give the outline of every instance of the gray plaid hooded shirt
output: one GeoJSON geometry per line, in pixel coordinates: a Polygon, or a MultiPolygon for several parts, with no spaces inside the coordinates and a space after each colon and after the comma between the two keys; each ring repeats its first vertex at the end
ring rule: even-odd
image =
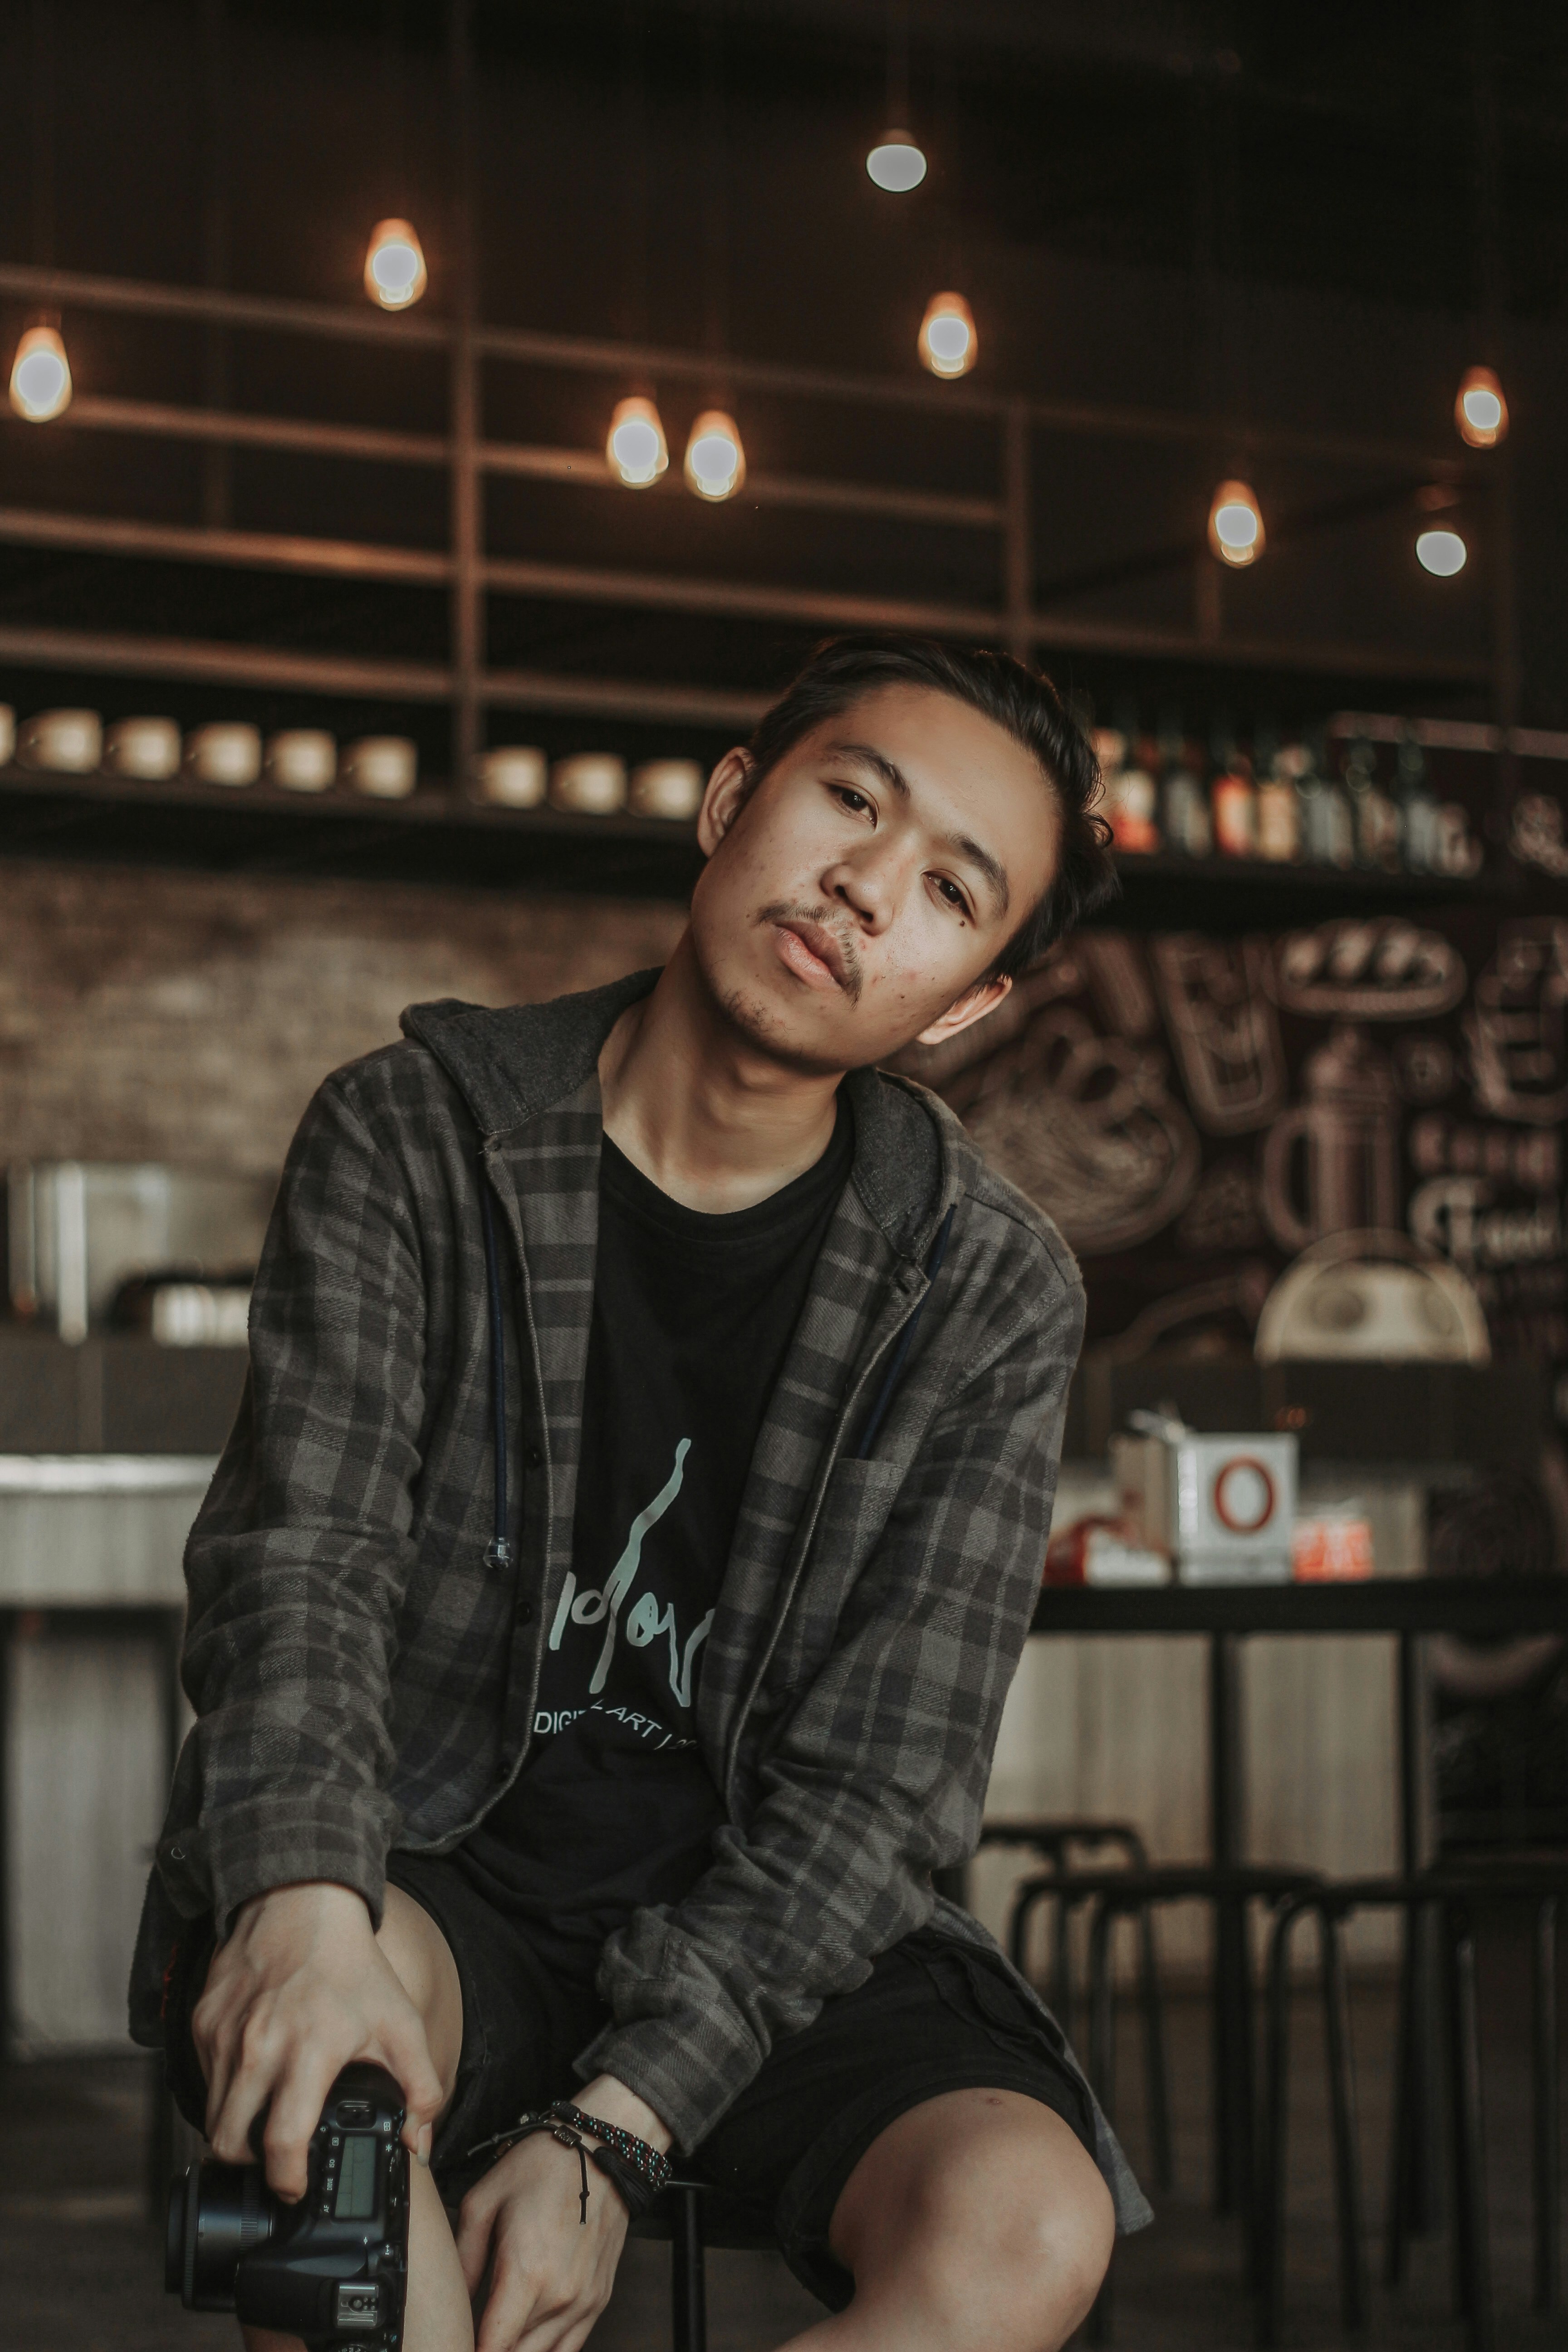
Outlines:
{"type": "MultiPolygon", "coordinates": [[[[250,1371],[237,1422],[189,1539],[184,1681],[198,1719],[183,1749],[149,1890],[132,1984],[132,2032],[157,2043],[161,1979],[182,1920],[214,1909],[222,1927],[258,1891],[317,1877],[358,1889],[379,1924],[388,1850],[445,1852],[471,1832],[527,1757],[544,1631],[569,1565],[595,1272],[601,1118],[596,1058],[614,1021],[658,976],[647,972],[588,994],[495,1012],[447,1002],[406,1013],[404,1041],[336,1072],[314,1097],[289,1152],[253,1295],[250,1371]],[[513,1565],[489,1566],[494,1463],[480,1181],[492,1187],[503,1247],[513,1565]]],[[[1084,1300],[1076,1265],[1051,1223],[990,1171],[946,1108],[908,1081],[864,1071],[849,1076],[857,1150],[754,1453],[704,1661],[696,1712],[700,1747],[729,1810],[708,1870],[680,1904],[641,1909],[605,1946],[598,1979],[611,2019],[575,2063],[580,2078],[612,2072],[661,2113],[685,2151],[699,2146],[775,2044],[868,1975],[874,1958],[934,1916],[944,1933],[994,1948],[975,1920],[934,1895],[930,1876],[973,1850],[998,1725],[1037,1600],[1084,1300]],[[853,1458],[870,1402],[927,1288],[932,1293],[868,1459],[853,1458]],[[952,1237],[934,1285],[924,1267],[948,1208],[952,1237]]],[[[1125,2230],[1151,2213],[1103,2117],[1098,2152],[1125,2230]]],[[[1064,2052],[1056,2021],[1037,2003],[1042,2036],[1064,2052]]]]}

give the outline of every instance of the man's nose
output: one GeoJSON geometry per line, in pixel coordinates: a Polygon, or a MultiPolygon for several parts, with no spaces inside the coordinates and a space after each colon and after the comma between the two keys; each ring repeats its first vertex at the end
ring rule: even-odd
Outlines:
{"type": "Polygon", "coordinates": [[[874,935],[887,929],[896,905],[899,884],[890,856],[879,845],[857,856],[837,860],[822,876],[822,888],[833,901],[847,908],[860,929],[874,935]]]}

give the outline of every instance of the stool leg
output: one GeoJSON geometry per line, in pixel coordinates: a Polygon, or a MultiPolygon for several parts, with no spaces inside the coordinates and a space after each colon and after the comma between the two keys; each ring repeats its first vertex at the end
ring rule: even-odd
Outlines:
{"type": "Polygon", "coordinates": [[[1354,2112],[1352,2061],[1349,2013],[1339,1921],[1325,1909],[1320,1912],[1326,2053],[1330,2079],[1341,2271],[1342,2309],[1345,2329],[1356,2333],[1366,2325],[1368,2296],[1362,2229],[1362,2205],[1358,2150],[1354,2112]]]}
{"type": "Polygon", "coordinates": [[[1469,1919],[1458,1906],[1450,1906],[1444,1921],[1448,1984],[1449,2067],[1454,2121],[1454,2227],[1457,2302],[1466,2320],[1468,2352],[1493,2352],[1494,2336],[1487,2224],[1474,1937],[1469,1919]]]}
{"type": "Polygon", "coordinates": [[[1559,2308],[1561,2291],[1558,2023],[1556,1990],[1557,1900],[1550,1897],[1538,1906],[1533,1961],[1534,2308],[1551,2314],[1559,2308]]]}
{"type": "Polygon", "coordinates": [[[671,2242],[672,2330],[674,2352],[707,2352],[707,2336],[704,2253],[699,2189],[685,2189],[676,2191],[671,2242]]]}
{"type": "Polygon", "coordinates": [[[1163,2006],[1152,1906],[1142,1906],[1139,1920],[1141,2005],[1142,2012],[1150,2142],[1155,2184],[1160,2190],[1170,2191],[1173,2177],[1167,2066],[1163,2030],[1163,2006]]]}
{"type": "MultiPolygon", "coordinates": [[[[1116,1915],[1103,1896],[1095,1908],[1091,1922],[1089,1944],[1089,2050],[1091,2075],[1095,2091],[1109,2118],[1114,2104],[1114,2019],[1110,1962],[1111,1933],[1116,1915]]],[[[1100,2346],[1109,2342],[1111,2309],[1111,2284],[1109,2271],[1090,2312],[1087,2331],[1090,2345],[1100,2346]]]]}
{"type": "Polygon", "coordinates": [[[1268,2036],[1264,2143],[1256,2195],[1252,2268],[1257,2306],[1257,2341],[1265,2347],[1279,2344],[1283,2319],[1286,2171],[1288,2126],[1289,2012],[1289,1942],[1299,1913],[1287,1906],[1280,1914],[1271,1939],[1268,1966],[1267,2032],[1268,2036]]]}
{"type": "Polygon", "coordinates": [[[1027,1947],[1029,1925],[1035,1905],[1040,1898],[1040,1890],[1035,1886],[1026,1886],[1015,1899],[1008,1928],[1008,1957],[1019,1973],[1027,1976],[1027,1947]]]}
{"type": "Polygon", "coordinates": [[[1070,2042],[1073,2033],[1075,1999],[1071,1948],[1071,1903],[1065,1895],[1058,1896],[1054,1908],[1051,1969],[1052,2008],[1070,2042]]]}
{"type": "Polygon", "coordinates": [[[1418,2030],[1415,1997],[1419,1962],[1420,1911],[1411,1906],[1405,1915],[1390,2137],[1384,2270],[1384,2284],[1392,2289],[1402,2282],[1412,2220],[1414,2142],[1410,2112],[1416,2064],[1415,2040],[1418,2030]]]}

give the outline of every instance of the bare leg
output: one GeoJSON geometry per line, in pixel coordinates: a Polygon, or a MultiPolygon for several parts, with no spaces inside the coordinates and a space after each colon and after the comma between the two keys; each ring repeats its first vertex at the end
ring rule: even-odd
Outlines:
{"type": "MultiPolygon", "coordinates": [[[[450,2228],[431,2173],[411,2162],[409,2274],[405,2339],[405,2352],[472,2352],[474,2339],[470,2304],[450,2228]]],[[[424,2020],[431,2057],[450,2099],[461,2048],[462,2013],[460,1984],[451,1953],[433,1919],[398,1888],[389,1886],[378,1943],[424,2020]]],[[[300,2338],[247,2327],[241,2330],[247,2352],[301,2352],[300,2338]]]]}
{"type": "Polygon", "coordinates": [[[1089,2313],[1108,2265],[1114,2235],[1113,2206],[1101,2175],[1071,2128],[1044,2104],[1010,2090],[970,2089],[943,2094],[908,2111],[879,2135],[858,2163],[839,2199],[830,2228],[831,2249],[855,2276],[852,2305],[793,2339],[784,2352],[1057,2352],[1089,2313]]]}

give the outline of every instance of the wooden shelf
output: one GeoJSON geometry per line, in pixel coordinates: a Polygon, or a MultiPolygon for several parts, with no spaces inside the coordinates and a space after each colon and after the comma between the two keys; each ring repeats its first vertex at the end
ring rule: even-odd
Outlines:
{"type": "MultiPolygon", "coordinates": [[[[106,773],[71,775],[0,767],[0,856],[181,866],[205,871],[279,873],[685,899],[701,865],[693,824],[626,814],[605,817],[491,806],[427,786],[402,802],[380,802],[342,788],[310,796],[263,784],[232,789],[179,779],[153,784],[106,773]]],[[[1440,877],[1279,865],[1252,860],[1127,855],[1119,859],[1124,895],[1100,920],[1131,929],[1272,929],[1350,913],[1445,903],[1487,903],[1515,887],[1505,875],[1458,882],[1440,877]]]]}
{"type": "Polygon", "coordinates": [[[1285,929],[1344,915],[1364,915],[1445,905],[1487,904],[1516,894],[1519,877],[1505,869],[1493,869],[1469,880],[1427,874],[1283,863],[1224,856],[1189,858],[1169,854],[1121,854],[1117,861],[1122,885],[1122,898],[1097,919],[1108,925],[1142,930],[1189,929],[1217,932],[1285,929]]]}
{"type": "Polygon", "coordinates": [[[428,788],[403,802],[379,801],[342,788],[311,796],[264,785],[231,789],[179,780],[151,784],[108,774],[69,776],[0,767],[0,855],[171,866],[226,872],[258,871],[511,888],[528,887],[602,894],[685,898],[701,865],[693,824],[624,814],[610,818],[491,806],[428,788]]]}

